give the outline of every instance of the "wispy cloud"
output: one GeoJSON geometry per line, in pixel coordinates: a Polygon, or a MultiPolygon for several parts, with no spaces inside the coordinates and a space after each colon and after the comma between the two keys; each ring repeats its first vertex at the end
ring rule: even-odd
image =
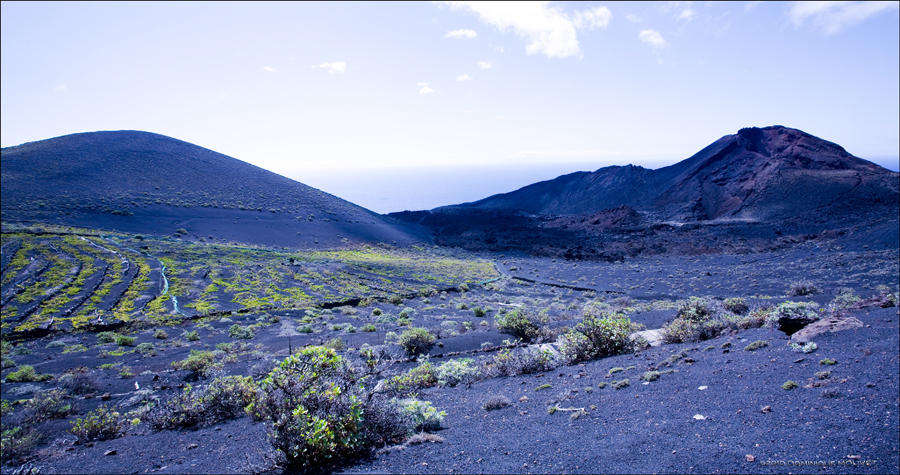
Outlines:
{"type": "Polygon", "coordinates": [[[485,69],[489,69],[492,67],[492,63],[487,61],[479,61],[477,64],[480,68],[485,69]]]}
{"type": "Polygon", "coordinates": [[[650,29],[640,31],[639,36],[640,41],[647,44],[651,45],[655,49],[663,48],[669,45],[669,44],[662,36],[658,31],[650,29]]]}
{"type": "Polygon", "coordinates": [[[559,8],[549,6],[547,2],[445,2],[454,10],[469,11],[478,15],[480,20],[503,31],[511,31],[527,40],[526,53],[531,54],[543,54],[552,58],[561,58],[580,55],[575,25],[559,8]]]}
{"type": "Polygon", "coordinates": [[[764,3],[761,1],[751,1],[746,3],[744,8],[745,12],[748,12],[752,10],[762,3],[764,3]]]}
{"type": "Polygon", "coordinates": [[[270,73],[273,73],[277,71],[276,69],[268,66],[264,66],[262,69],[270,73]]]}
{"type": "Polygon", "coordinates": [[[435,92],[430,87],[426,86],[424,87],[422,87],[419,91],[420,94],[427,94],[435,92]]]}
{"type": "Polygon", "coordinates": [[[817,2],[795,2],[788,12],[789,19],[798,27],[809,21],[817,28],[822,30],[826,34],[833,34],[854,26],[871,17],[885,11],[896,10],[900,7],[900,2],[893,1],[889,2],[872,1],[860,2],[839,2],[819,1],[817,2]]]}
{"type": "Polygon", "coordinates": [[[626,14],[626,19],[632,23],[641,23],[642,19],[636,15],[632,14],[626,14]]]}
{"type": "Polygon", "coordinates": [[[63,84],[58,85],[55,87],[53,89],[54,92],[67,92],[67,86],[64,82],[63,84]]]}
{"type": "Polygon", "coordinates": [[[458,81],[469,81],[474,79],[470,77],[466,74],[462,74],[455,79],[458,81]]]}
{"type": "Polygon", "coordinates": [[[496,52],[503,53],[505,50],[503,46],[497,46],[499,47],[494,47],[494,51],[496,52]]]}
{"type": "Polygon", "coordinates": [[[338,73],[343,74],[346,70],[346,62],[335,62],[329,63],[325,62],[317,66],[311,66],[314,68],[322,68],[328,70],[329,73],[338,73]]]}
{"type": "Polygon", "coordinates": [[[693,10],[689,8],[684,8],[686,9],[681,10],[677,18],[678,21],[684,20],[689,21],[694,18],[695,14],[697,13],[693,10]]]}
{"type": "Polygon", "coordinates": [[[426,86],[430,84],[427,82],[420,82],[416,84],[418,85],[416,86],[426,86]]]}
{"type": "Polygon", "coordinates": [[[446,38],[469,39],[473,39],[477,37],[477,32],[472,30],[464,29],[454,30],[447,33],[444,37],[446,38]]]}
{"type": "Polygon", "coordinates": [[[574,16],[574,22],[576,27],[580,29],[585,29],[606,28],[609,24],[612,18],[612,14],[608,8],[604,7],[595,7],[595,8],[588,10],[576,12],[574,16]]]}

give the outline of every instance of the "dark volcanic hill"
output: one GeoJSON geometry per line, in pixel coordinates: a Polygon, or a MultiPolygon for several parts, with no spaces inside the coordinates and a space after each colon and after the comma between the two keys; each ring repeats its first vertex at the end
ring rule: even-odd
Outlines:
{"type": "Polygon", "coordinates": [[[228,156],[166,136],[138,131],[107,131],[69,135],[2,149],[2,216],[4,221],[55,223],[146,234],[171,234],[179,230],[187,231],[186,237],[285,246],[332,245],[345,239],[363,241],[406,242],[413,238],[408,227],[399,226],[370,211],[306,185],[228,156]]]}
{"type": "MultiPolygon", "coordinates": [[[[622,228],[652,230],[663,224],[681,226],[687,223],[722,226],[752,223],[789,228],[789,232],[802,235],[889,217],[896,218],[900,199],[898,174],[850,154],[840,146],[795,129],[774,126],[763,128],[746,128],[719,139],[684,161],[655,171],[631,165],[606,167],[593,172],[578,172],[471,203],[444,207],[425,212],[396,213],[397,217],[429,226],[444,243],[463,245],[465,241],[476,241],[492,247],[504,247],[497,242],[538,241],[549,247],[566,247],[572,233],[578,234],[577,240],[622,228]],[[539,237],[522,235],[525,229],[538,233],[539,237]],[[477,224],[466,227],[465,221],[477,224]]],[[[642,243],[663,252],[672,248],[645,238],[642,243]]],[[[886,227],[890,242],[898,232],[886,227]]],[[[766,238],[783,235],[782,229],[777,231],[766,238]]]]}

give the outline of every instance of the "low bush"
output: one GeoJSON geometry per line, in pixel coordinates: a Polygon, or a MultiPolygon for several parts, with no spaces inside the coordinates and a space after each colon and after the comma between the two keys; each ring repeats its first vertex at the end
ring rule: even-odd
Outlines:
{"type": "Polygon", "coordinates": [[[402,405],[403,417],[395,406],[370,390],[376,381],[372,375],[378,364],[362,367],[354,366],[330,349],[312,346],[288,357],[260,383],[259,401],[250,410],[266,419],[271,429],[269,442],[286,460],[288,467],[315,467],[332,466],[360,453],[378,443],[382,444],[408,432],[409,428],[404,425],[404,419],[413,420],[416,414],[428,415],[426,408],[408,408],[409,404],[402,405]]]}
{"type": "Polygon", "coordinates": [[[119,335],[113,332],[105,331],[97,334],[97,339],[98,343],[103,344],[114,343],[119,335]]]}
{"type": "Polygon", "coordinates": [[[815,284],[811,282],[806,280],[794,282],[789,285],[788,294],[790,296],[801,296],[812,295],[821,291],[815,284]]]}
{"type": "Polygon", "coordinates": [[[501,349],[494,356],[483,363],[481,371],[488,377],[505,376],[513,376],[521,374],[532,374],[551,370],[559,366],[560,362],[556,356],[548,350],[541,350],[532,346],[519,349],[501,349]]]}
{"type": "Polygon", "coordinates": [[[535,314],[525,309],[518,309],[502,315],[497,315],[494,317],[498,328],[501,332],[509,334],[525,342],[540,342],[552,339],[553,334],[546,326],[550,318],[545,313],[535,314]]]}
{"type": "Polygon", "coordinates": [[[742,315],[749,311],[749,306],[745,299],[737,297],[738,298],[726,298],[723,303],[723,307],[727,310],[735,314],[742,315]]]}
{"type": "Polygon", "coordinates": [[[33,367],[29,365],[23,365],[17,371],[10,373],[6,376],[6,382],[44,382],[53,379],[52,374],[40,374],[36,373],[33,367]]]}
{"type": "Polygon", "coordinates": [[[751,343],[747,345],[744,349],[744,351],[754,351],[760,348],[768,346],[768,342],[763,340],[758,340],[756,341],[751,343]]]}
{"type": "Polygon", "coordinates": [[[335,338],[328,341],[324,344],[324,347],[336,351],[341,351],[346,349],[346,345],[344,341],[340,338],[335,338]]]}
{"type": "Polygon", "coordinates": [[[121,335],[116,335],[115,339],[115,343],[119,346],[133,346],[136,340],[136,337],[132,337],[121,335]]]}
{"type": "Polygon", "coordinates": [[[404,399],[399,402],[401,415],[408,419],[410,426],[414,432],[427,431],[440,430],[443,419],[447,414],[443,411],[439,411],[433,406],[431,402],[423,401],[413,398],[404,399]]]}
{"type": "Polygon", "coordinates": [[[183,392],[152,408],[145,419],[153,430],[173,430],[212,425],[221,421],[237,418],[245,414],[245,409],[257,400],[257,388],[251,377],[229,376],[214,378],[205,389],[194,390],[189,384],[183,392]]]}
{"type": "Polygon", "coordinates": [[[62,389],[51,389],[53,390],[39,391],[35,393],[25,406],[23,413],[23,420],[30,422],[37,422],[55,419],[61,419],[75,412],[75,408],[67,392],[62,389]]]}
{"type": "Polygon", "coordinates": [[[483,403],[482,408],[489,411],[500,409],[511,405],[511,401],[507,397],[500,395],[491,396],[483,403]]]}
{"type": "Polygon", "coordinates": [[[392,393],[405,395],[420,389],[433,386],[438,383],[438,373],[436,368],[429,362],[423,358],[418,366],[400,375],[395,376],[387,380],[385,384],[386,388],[392,393]]]}
{"type": "Polygon", "coordinates": [[[473,312],[474,316],[478,318],[482,318],[486,316],[486,311],[480,307],[475,307],[474,309],[473,307],[473,312]]]}
{"type": "Polygon", "coordinates": [[[160,339],[164,340],[168,338],[167,334],[164,330],[160,329],[159,329],[154,332],[154,338],[160,339]]]}
{"type": "Polygon", "coordinates": [[[58,382],[64,388],[75,394],[86,394],[95,392],[99,390],[100,386],[97,376],[90,370],[85,367],[79,367],[68,371],[59,377],[58,382]]]}
{"type": "Polygon", "coordinates": [[[470,358],[463,358],[448,361],[437,367],[437,374],[438,384],[442,386],[456,386],[460,384],[469,384],[475,380],[480,374],[480,372],[475,364],[474,360],[470,358]]]}
{"type": "Polygon", "coordinates": [[[30,453],[41,442],[41,434],[36,430],[29,427],[13,426],[8,428],[5,424],[2,429],[2,437],[0,437],[0,459],[4,464],[13,461],[30,453]]]}
{"type": "Polygon", "coordinates": [[[84,419],[80,418],[73,422],[73,426],[69,431],[84,441],[97,440],[105,440],[115,438],[124,431],[125,424],[118,412],[110,409],[105,405],[88,413],[84,419]]]}
{"type": "Polygon", "coordinates": [[[152,343],[148,342],[144,342],[137,345],[135,349],[137,352],[145,356],[157,356],[157,351],[152,343]]]}
{"type": "Polygon", "coordinates": [[[188,341],[198,341],[201,339],[197,330],[192,330],[194,331],[184,331],[181,336],[187,340],[188,341]]]}
{"type": "Polygon", "coordinates": [[[785,390],[790,390],[799,387],[799,384],[793,381],[786,381],[781,387],[785,390]]]}
{"type": "Polygon", "coordinates": [[[307,333],[305,334],[313,333],[313,329],[311,325],[302,325],[297,327],[296,331],[299,333],[307,333]]]}
{"type": "Polygon", "coordinates": [[[630,380],[628,379],[623,379],[625,380],[617,381],[613,381],[611,386],[615,389],[621,389],[629,386],[630,384],[630,380]]]}
{"type": "Polygon", "coordinates": [[[359,329],[363,332],[376,332],[377,330],[376,326],[373,324],[367,324],[359,329]]]}
{"type": "Polygon", "coordinates": [[[222,364],[216,361],[214,353],[210,351],[200,350],[191,350],[189,357],[184,360],[177,361],[170,363],[176,370],[186,370],[190,371],[198,377],[208,377],[212,372],[220,370],[223,368],[222,364]]]}
{"type": "Polygon", "coordinates": [[[621,314],[613,314],[607,316],[599,317],[588,315],[574,327],[569,329],[560,339],[560,352],[565,360],[571,363],[591,360],[602,357],[633,351],[633,343],[630,336],[638,327],[631,322],[629,318],[621,314]]]}
{"type": "Polygon", "coordinates": [[[399,336],[398,343],[408,356],[414,356],[427,353],[433,346],[436,338],[427,330],[423,328],[411,328],[405,331],[399,336]]]}
{"type": "Polygon", "coordinates": [[[819,361],[819,363],[822,365],[836,365],[837,363],[838,362],[829,358],[825,358],[819,361]]]}
{"type": "Polygon", "coordinates": [[[255,335],[254,331],[250,327],[233,324],[229,329],[229,336],[234,339],[254,339],[255,335]]]}

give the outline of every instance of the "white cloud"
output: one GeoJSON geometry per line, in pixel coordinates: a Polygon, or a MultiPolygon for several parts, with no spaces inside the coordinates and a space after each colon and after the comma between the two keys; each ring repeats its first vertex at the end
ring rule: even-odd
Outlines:
{"type": "Polygon", "coordinates": [[[277,71],[277,70],[271,67],[267,66],[266,66],[262,68],[262,69],[268,72],[273,73],[277,71]]]}
{"type": "Polygon", "coordinates": [[[64,83],[53,88],[53,91],[56,92],[67,92],[67,85],[64,83]]]}
{"type": "Polygon", "coordinates": [[[477,33],[475,31],[466,29],[462,29],[460,30],[454,30],[447,33],[443,38],[456,38],[469,39],[473,39],[477,37],[477,33]]]}
{"type": "Polygon", "coordinates": [[[530,54],[544,54],[549,57],[561,58],[580,55],[575,25],[559,8],[549,6],[547,2],[444,2],[450,5],[451,9],[468,11],[478,14],[481,21],[504,31],[510,30],[527,41],[526,52],[530,54]]]}
{"type": "Polygon", "coordinates": [[[696,14],[697,13],[693,10],[689,8],[686,8],[682,10],[678,16],[677,21],[684,20],[690,21],[696,14]]]}
{"type": "Polygon", "coordinates": [[[421,82],[417,83],[417,86],[426,86],[430,83],[426,82],[421,82]]]}
{"type": "Polygon", "coordinates": [[[464,74],[459,76],[455,79],[458,81],[465,81],[474,80],[466,74],[464,74]]]}
{"type": "Polygon", "coordinates": [[[612,15],[609,9],[605,7],[597,7],[590,10],[576,12],[574,16],[574,22],[576,27],[580,29],[589,28],[587,29],[606,28],[609,24],[612,18],[612,15]]]}
{"type": "Polygon", "coordinates": [[[492,67],[492,63],[487,61],[479,61],[477,64],[480,68],[485,69],[489,69],[492,67]]]}
{"type": "Polygon", "coordinates": [[[759,4],[764,3],[761,1],[749,1],[745,6],[745,12],[748,12],[752,10],[758,6],[759,4]]]}
{"type": "Polygon", "coordinates": [[[870,17],[887,10],[896,10],[900,6],[900,2],[881,2],[877,1],[855,2],[837,2],[820,1],[816,2],[795,2],[788,13],[790,20],[798,27],[808,20],[812,22],[814,26],[820,29],[826,34],[836,33],[846,28],[854,26],[870,17]]]}
{"type": "Polygon", "coordinates": [[[346,70],[346,62],[335,62],[329,63],[325,62],[317,66],[311,66],[314,68],[319,67],[317,68],[322,68],[327,69],[329,73],[338,73],[343,74],[346,70]]]}
{"type": "Polygon", "coordinates": [[[668,46],[668,42],[665,41],[659,32],[651,29],[650,29],[640,31],[639,36],[640,41],[644,43],[650,44],[654,49],[661,48],[668,46]]]}
{"type": "Polygon", "coordinates": [[[500,47],[495,47],[494,50],[496,52],[503,53],[504,51],[504,47],[502,46],[498,46],[500,47]]]}
{"type": "Polygon", "coordinates": [[[633,23],[639,23],[643,20],[641,18],[633,14],[626,14],[626,19],[633,23]]]}
{"type": "Polygon", "coordinates": [[[422,87],[419,91],[420,94],[427,94],[435,92],[430,87],[424,86],[426,87],[422,87]]]}

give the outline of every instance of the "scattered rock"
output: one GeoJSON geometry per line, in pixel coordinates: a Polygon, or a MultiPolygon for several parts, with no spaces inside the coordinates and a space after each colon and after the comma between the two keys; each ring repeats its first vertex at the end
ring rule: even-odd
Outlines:
{"type": "Polygon", "coordinates": [[[772,412],[772,410],[771,406],[768,405],[761,408],[761,412],[765,414],[768,413],[772,412]]]}
{"type": "Polygon", "coordinates": [[[697,390],[701,390],[702,391],[708,389],[708,386],[701,386],[697,388],[699,389],[697,390]]]}
{"type": "Polygon", "coordinates": [[[110,456],[118,454],[116,449],[109,449],[104,452],[104,456],[110,456]]]}
{"type": "Polygon", "coordinates": [[[188,444],[186,447],[187,450],[190,450],[198,448],[198,444],[194,443],[190,443],[192,444],[188,444]]]}
{"type": "Polygon", "coordinates": [[[697,414],[693,416],[693,419],[698,420],[706,420],[707,418],[708,417],[698,414],[697,414]]]}
{"type": "Polygon", "coordinates": [[[108,392],[100,396],[101,400],[106,401],[110,399],[111,399],[111,394],[108,392]]]}
{"type": "Polygon", "coordinates": [[[828,317],[820,320],[805,327],[792,335],[791,340],[793,343],[803,344],[811,342],[817,336],[827,332],[834,332],[864,327],[862,322],[854,317],[840,318],[842,317],[828,317]]]}
{"type": "Polygon", "coordinates": [[[755,461],[755,457],[753,455],[747,454],[745,457],[745,458],[747,461],[748,462],[753,462],[755,461]]]}
{"type": "Polygon", "coordinates": [[[530,399],[527,396],[523,396],[519,398],[519,401],[524,403],[525,402],[526,402],[530,399]]]}

